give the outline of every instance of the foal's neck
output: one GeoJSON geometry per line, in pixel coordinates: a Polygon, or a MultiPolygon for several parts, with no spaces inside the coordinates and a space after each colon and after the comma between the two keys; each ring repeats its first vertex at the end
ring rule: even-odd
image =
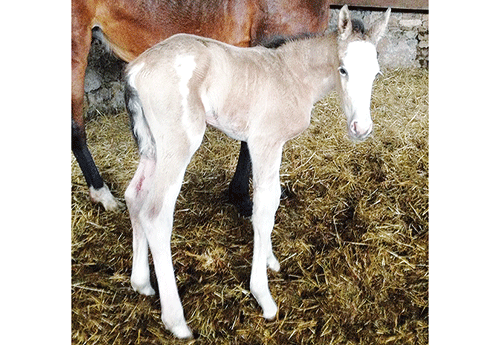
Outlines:
{"type": "Polygon", "coordinates": [[[318,101],[333,90],[338,78],[335,73],[339,65],[338,58],[337,36],[335,32],[319,36],[295,41],[291,41],[279,48],[283,60],[291,73],[295,75],[300,84],[302,90],[310,92],[313,102],[318,101]]]}

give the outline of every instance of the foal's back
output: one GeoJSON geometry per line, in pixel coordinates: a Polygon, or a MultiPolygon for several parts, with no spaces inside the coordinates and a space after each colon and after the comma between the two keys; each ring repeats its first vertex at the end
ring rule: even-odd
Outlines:
{"type": "Polygon", "coordinates": [[[289,113],[287,98],[296,98],[293,91],[296,82],[287,72],[287,67],[283,60],[279,50],[260,47],[248,48],[238,48],[212,39],[186,34],[178,34],[149,49],[128,67],[128,74],[133,78],[134,71],[141,71],[138,82],[141,99],[149,98],[152,104],[156,104],[163,109],[154,110],[155,118],[163,117],[162,121],[182,121],[182,116],[199,116],[201,120],[219,129],[236,140],[248,140],[252,128],[267,128],[270,132],[284,128],[279,113],[289,113]],[[258,125],[263,122],[267,123],[265,127],[258,125]]]}

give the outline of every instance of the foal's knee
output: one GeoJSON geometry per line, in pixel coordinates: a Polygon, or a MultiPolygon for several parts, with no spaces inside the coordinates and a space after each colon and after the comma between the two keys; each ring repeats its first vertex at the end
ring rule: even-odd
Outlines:
{"type": "Polygon", "coordinates": [[[280,188],[279,181],[278,183],[265,187],[260,188],[260,187],[255,188],[254,193],[254,200],[253,213],[254,217],[270,216],[272,215],[273,217],[279,205],[281,189],[280,188]]]}

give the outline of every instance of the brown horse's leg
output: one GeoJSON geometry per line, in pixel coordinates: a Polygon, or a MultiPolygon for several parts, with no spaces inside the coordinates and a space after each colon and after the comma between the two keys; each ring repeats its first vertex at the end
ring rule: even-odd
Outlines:
{"type": "Polygon", "coordinates": [[[240,153],[236,170],[232,180],[229,186],[229,200],[237,209],[240,214],[244,216],[251,216],[253,204],[250,198],[249,191],[249,180],[251,169],[251,160],[247,142],[241,141],[240,153]]]}
{"type": "MultiPolygon", "coordinates": [[[[290,9],[293,9],[294,4],[299,7],[295,9],[297,13],[309,13],[309,16],[303,17],[300,16],[294,17],[296,21],[293,22],[281,20],[279,16],[271,16],[263,15],[263,17],[254,21],[255,26],[252,30],[251,46],[262,45],[269,48],[275,48],[274,43],[270,38],[269,33],[279,33],[284,37],[297,35],[303,33],[313,33],[322,32],[327,28],[329,16],[329,5],[327,1],[309,3],[308,12],[301,8],[303,4],[299,2],[283,2],[284,7],[277,13],[290,13],[290,9]],[[269,18],[268,21],[261,21],[263,18],[269,18]]],[[[247,143],[241,142],[240,153],[236,170],[233,178],[229,186],[229,200],[237,209],[240,214],[244,216],[252,216],[253,204],[249,194],[249,180],[252,165],[247,143]]]]}
{"type": "Polygon", "coordinates": [[[95,164],[87,145],[86,138],[83,109],[84,101],[84,84],[85,72],[87,65],[87,57],[90,49],[91,41],[91,17],[89,9],[83,6],[81,1],[73,1],[72,16],[72,151],[82,171],[86,181],[90,189],[90,196],[92,201],[102,203],[106,210],[117,210],[120,205],[113,197],[108,188],[103,181],[95,164]]]}

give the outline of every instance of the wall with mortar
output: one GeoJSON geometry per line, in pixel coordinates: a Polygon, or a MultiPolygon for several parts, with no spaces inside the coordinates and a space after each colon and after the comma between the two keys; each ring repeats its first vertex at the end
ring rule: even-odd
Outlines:
{"type": "MultiPolygon", "coordinates": [[[[388,30],[379,43],[378,49],[379,53],[379,63],[383,69],[420,67],[428,69],[429,61],[429,14],[417,13],[407,13],[392,11],[388,30]]],[[[85,82],[87,110],[87,117],[93,117],[99,114],[115,114],[121,112],[125,109],[123,92],[124,88],[121,74],[125,64],[110,54],[99,40],[95,39],[92,44],[91,52],[89,56],[85,82]]],[[[384,11],[363,11],[351,10],[352,17],[362,19],[368,29],[375,20],[383,16],[384,11]]],[[[337,24],[339,9],[331,9],[330,28],[335,28],[337,24]]]]}
{"type": "Polygon", "coordinates": [[[116,114],[125,111],[124,92],[124,88],[122,72],[126,64],[117,58],[97,39],[93,39],[87,65],[85,80],[85,97],[87,108],[87,118],[91,118],[103,114],[116,114]]]}
{"type": "MultiPolygon", "coordinates": [[[[392,11],[390,18],[388,29],[378,45],[379,58],[379,62],[382,68],[400,68],[419,67],[428,68],[429,62],[429,15],[421,13],[405,13],[392,11]]],[[[377,11],[365,11],[351,10],[351,16],[362,20],[367,28],[374,22],[383,16],[385,10],[377,11]]],[[[331,28],[336,27],[338,20],[338,15],[341,9],[332,9],[329,24],[331,28]]]]}

